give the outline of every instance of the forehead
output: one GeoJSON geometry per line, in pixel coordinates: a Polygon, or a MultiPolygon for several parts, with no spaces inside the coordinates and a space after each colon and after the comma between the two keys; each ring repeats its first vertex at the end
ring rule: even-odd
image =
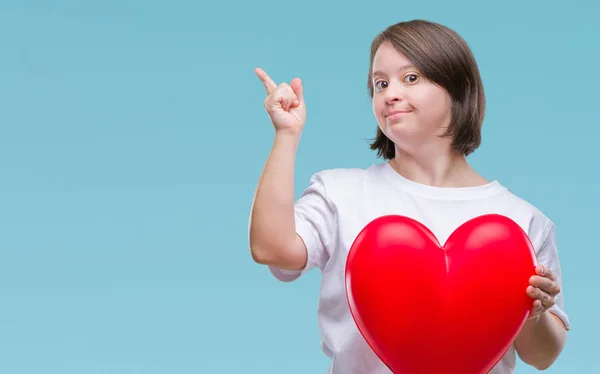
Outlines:
{"type": "Polygon", "coordinates": [[[381,45],[377,50],[373,60],[373,71],[377,71],[396,70],[403,67],[411,66],[412,62],[403,54],[397,51],[390,43],[386,42],[381,45]]]}

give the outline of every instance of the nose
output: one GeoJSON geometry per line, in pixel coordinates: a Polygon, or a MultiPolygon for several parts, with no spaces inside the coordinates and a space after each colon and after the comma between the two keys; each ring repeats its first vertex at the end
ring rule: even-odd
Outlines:
{"type": "Polygon", "coordinates": [[[403,99],[402,85],[399,84],[395,82],[392,81],[388,83],[388,86],[385,91],[385,99],[387,103],[392,103],[402,101],[403,99]]]}

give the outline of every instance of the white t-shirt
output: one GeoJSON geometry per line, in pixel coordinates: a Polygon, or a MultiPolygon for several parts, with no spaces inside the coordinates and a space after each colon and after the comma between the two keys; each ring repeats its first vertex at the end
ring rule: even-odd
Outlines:
{"type": "MultiPolygon", "coordinates": [[[[308,252],[307,266],[301,271],[290,271],[269,267],[274,276],[281,281],[291,282],[314,267],[320,269],[322,277],[318,307],[318,322],[321,333],[321,346],[324,353],[332,359],[328,374],[387,374],[391,373],[370,348],[360,333],[351,315],[345,294],[344,271],[348,252],[356,236],[372,220],[385,214],[399,214],[415,219],[428,227],[442,245],[456,228],[466,221],[482,214],[493,213],[502,214],[514,220],[528,235],[535,249],[538,263],[549,267],[557,277],[562,290],[561,274],[554,225],[542,212],[495,181],[482,186],[463,188],[447,188],[428,186],[411,181],[401,176],[387,162],[373,165],[366,169],[335,169],[322,171],[312,176],[309,185],[295,204],[296,231],[305,242],[308,252]]],[[[516,353],[513,345],[490,373],[495,374],[509,374],[514,372],[516,361],[516,353]]],[[[556,305],[551,309],[564,323],[570,329],[569,319],[563,310],[563,292],[556,299],[556,305]]]]}

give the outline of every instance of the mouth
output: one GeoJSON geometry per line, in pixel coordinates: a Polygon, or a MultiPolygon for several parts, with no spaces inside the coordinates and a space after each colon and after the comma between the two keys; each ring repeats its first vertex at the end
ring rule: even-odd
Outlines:
{"type": "Polygon", "coordinates": [[[388,118],[392,117],[392,118],[401,116],[412,112],[412,110],[394,110],[385,114],[385,117],[388,118]]]}

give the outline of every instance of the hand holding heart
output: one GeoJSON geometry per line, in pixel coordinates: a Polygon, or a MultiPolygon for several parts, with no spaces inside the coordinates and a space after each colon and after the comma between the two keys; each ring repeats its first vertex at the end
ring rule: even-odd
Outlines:
{"type": "Polygon", "coordinates": [[[535,270],[537,275],[532,276],[530,279],[530,284],[527,288],[526,292],[531,298],[535,299],[529,320],[537,318],[549,309],[555,304],[555,298],[560,292],[560,288],[557,282],[556,276],[552,272],[550,269],[544,266],[538,265],[535,270]]]}

